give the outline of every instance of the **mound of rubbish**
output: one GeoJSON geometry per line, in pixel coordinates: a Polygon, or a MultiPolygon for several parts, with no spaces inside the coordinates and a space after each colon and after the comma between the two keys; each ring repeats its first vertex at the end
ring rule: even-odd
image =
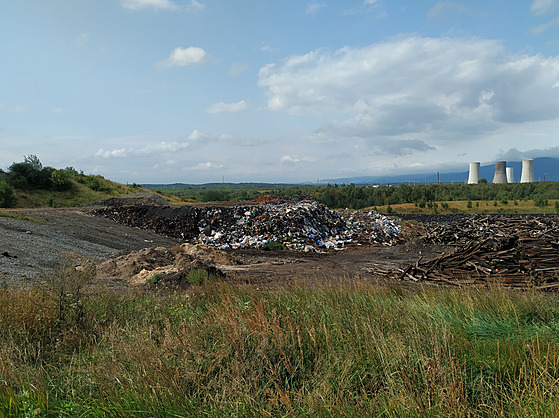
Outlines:
{"type": "Polygon", "coordinates": [[[346,244],[352,243],[390,245],[399,242],[400,226],[397,221],[375,212],[337,212],[314,200],[306,199],[294,201],[276,201],[264,204],[233,206],[179,206],[175,207],[135,206],[117,206],[96,210],[97,214],[127,225],[150,230],[158,233],[196,243],[208,244],[222,249],[233,248],[266,248],[269,243],[278,243],[291,250],[306,251],[316,251],[322,249],[343,249],[346,244]]]}
{"type": "Polygon", "coordinates": [[[170,202],[162,197],[154,193],[144,192],[138,192],[116,197],[107,198],[93,204],[93,206],[126,206],[149,205],[163,206],[170,205],[170,202]]]}

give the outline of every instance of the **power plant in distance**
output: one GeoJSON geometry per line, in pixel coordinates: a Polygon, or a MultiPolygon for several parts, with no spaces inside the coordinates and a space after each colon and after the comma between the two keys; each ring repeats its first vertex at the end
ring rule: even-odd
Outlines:
{"type": "MultiPolygon", "coordinates": [[[[514,183],[514,175],[512,167],[506,167],[506,161],[497,161],[495,164],[495,171],[493,181],[493,183],[498,184],[514,183]]],[[[526,183],[535,182],[534,167],[534,159],[527,159],[522,161],[521,183],[526,183]]],[[[468,184],[478,184],[480,177],[480,162],[470,162],[469,169],[468,184]]]]}

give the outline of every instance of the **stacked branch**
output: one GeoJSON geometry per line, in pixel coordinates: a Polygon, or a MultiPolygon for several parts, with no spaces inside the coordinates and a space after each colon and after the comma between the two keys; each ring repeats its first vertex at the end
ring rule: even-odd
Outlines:
{"type": "Polygon", "coordinates": [[[521,217],[477,216],[454,223],[428,226],[424,235],[419,238],[422,242],[457,245],[456,249],[449,253],[443,253],[433,259],[425,261],[420,258],[406,268],[389,274],[393,277],[415,281],[426,281],[460,285],[476,283],[499,283],[513,287],[533,287],[559,290],[559,218],[555,216],[521,217]]]}

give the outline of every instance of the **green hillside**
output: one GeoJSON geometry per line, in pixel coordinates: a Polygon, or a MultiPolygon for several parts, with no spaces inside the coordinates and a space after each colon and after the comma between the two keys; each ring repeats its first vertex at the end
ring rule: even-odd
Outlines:
{"type": "Polygon", "coordinates": [[[51,207],[72,207],[95,202],[111,196],[117,196],[144,190],[138,185],[124,185],[106,179],[98,175],[87,175],[70,167],[63,169],[56,169],[52,167],[44,167],[35,155],[26,156],[23,162],[12,163],[7,172],[0,170],[0,207],[7,208],[11,207],[26,208],[51,207]]]}

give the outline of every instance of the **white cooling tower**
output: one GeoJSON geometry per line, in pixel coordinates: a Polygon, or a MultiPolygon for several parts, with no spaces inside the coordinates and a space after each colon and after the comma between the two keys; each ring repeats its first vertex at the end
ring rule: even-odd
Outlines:
{"type": "Polygon", "coordinates": [[[535,182],[534,167],[534,160],[532,159],[528,159],[522,161],[521,183],[526,183],[535,182]]]}
{"type": "Polygon", "coordinates": [[[506,161],[498,161],[496,162],[495,163],[495,172],[493,182],[495,184],[506,184],[507,182],[506,169],[506,161]]]}
{"type": "Polygon", "coordinates": [[[470,162],[469,165],[469,171],[468,184],[476,184],[479,182],[480,176],[480,162],[470,162]]]}
{"type": "Polygon", "coordinates": [[[507,183],[514,183],[514,174],[513,167],[506,167],[506,171],[507,183]]]}

